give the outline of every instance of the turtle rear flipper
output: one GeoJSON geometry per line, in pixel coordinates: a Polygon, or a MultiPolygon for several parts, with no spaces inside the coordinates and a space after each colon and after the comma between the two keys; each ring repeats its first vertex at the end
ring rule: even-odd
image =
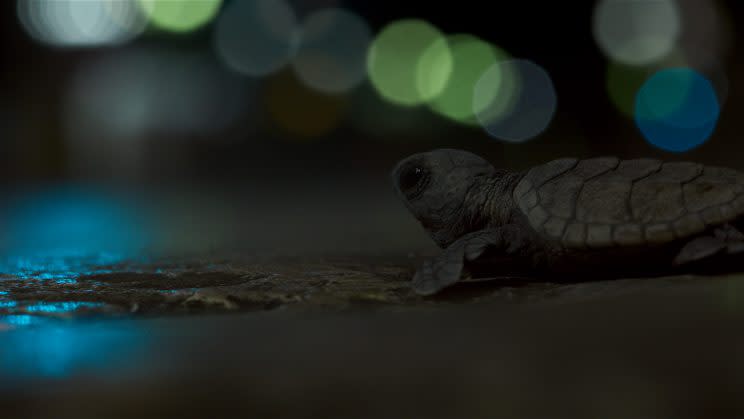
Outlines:
{"type": "Polygon", "coordinates": [[[678,266],[700,261],[717,255],[728,254],[730,255],[744,252],[744,234],[730,224],[725,224],[713,232],[713,234],[695,238],[686,244],[675,258],[673,264],[678,266]]]}

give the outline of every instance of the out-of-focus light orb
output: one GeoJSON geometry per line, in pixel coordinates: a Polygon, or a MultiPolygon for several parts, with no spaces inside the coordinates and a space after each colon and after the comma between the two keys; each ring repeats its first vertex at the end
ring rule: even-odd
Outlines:
{"type": "Polygon", "coordinates": [[[510,142],[524,142],[537,136],[549,126],[555,113],[557,105],[557,95],[549,74],[541,67],[531,61],[518,59],[502,60],[490,67],[481,77],[476,84],[473,105],[478,121],[488,134],[496,138],[510,142]]]}
{"type": "Polygon", "coordinates": [[[209,23],[218,13],[223,0],[138,0],[142,9],[148,17],[152,25],[160,29],[173,32],[189,32],[197,29],[209,23]]]}
{"type": "MultiPolygon", "coordinates": [[[[434,97],[430,103],[431,108],[436,112],[448,118],[462,123],[477,124],[473,108],[475,89],[476,84],[486,70],[493,66],[497,62],[506,58],[506,54],[492,45],[476,37],[469,35],[455,35],[448,38],[449,49],[440,51],[451,54],[451,69],[444,88],[439,94],[434,97]]],[[[448,58],[439,59],[443,62],[447,62],[448,58]]]]}
{"type": "Polygon", "coordinates": [[[610,62],[608,66],[606,85],[609,97],[612,103],[620,112],[629,117],[633,117],[635,108],[635,103],[637,92],[649,76],[653,71],[649,67],[630,66],[615,62],[610,62]]]}
{"type": "Polygon", "coordinates": [[[256,90],[254,81],[226,70],[212,54],[157,48],[141,48],[137,47],[100,55],[80,64],[67,87],[65,94],[64,119],[65,140],[71,169],[83,173],[103,173],[120,176],[136,176],[147,162],[143,144],[157,141],[161,143],[169,141],[208,141],[212,143],[233,137],[221,135],[240,123],[251,124],[252,106],[256,90]]]}
{"type": "Polygon", "coordinates": [[[712,63],[705,69],[689,63],[685,52],[680,49],[674,51],[661,61],[653,65],[643,66],[631,66],[616,62],[610,62],[607,67],[606,80],[606,86],[609,97],[613,105],[624,115],[632,118],[634,115],[636,94],[648,77],[663,69],[679,67],[687,67],[695,70],[707,78],[713,84],[721,109],[728,96],[728,80],[720,65],[712,63]]]}
{"type": "Polygon", "coordinates": [[[79,1],[75,0],[18,0],[17,5],[18,17],[23,27],[29,35],[40,42],[59,47],[89,47],[113,45],[119,45],[131,40],[143,32],[148,22],[135,0],[106,1],[102,0],[79,1]]]}
{"type": "Polygon", "coordinates": [[[66,107],[70,126],[74,132],[85,131],[95,132],[97,137],[132,139],[148,133],[195,135],[213,133],[225,129],[235,122],[243,113],[252,93],[252,85],[239,76],[224,70],[214,58],[203,54],[154,49],[137,48],[106,55],[81,66],[71,83],[66,107]]]}
{"type": "Polygon", "coordinates": [[[240,0],[228,4],[217,21],[214,36],[215,50],[227,67],[241,74],[256,77],[263,76],[276,72],[288,63],[296,52],[298,33],[299,33],[296,15],[290,5],[285,0],[240,0]]]}
{"type": "Polygon", "coordinates": [[[673,68],[659,71],[649,78],[639,90],[636,98],[635,115],[636,124],[648,142],[661,149],[674,152],[684,152],[696,148],[705,142],[713,132],[717,123],[720,110],[715,91],[710,81],[699,73],[689,68],[673,68]]]}
{"type": "Polygon", "coordinates": [[[630,65],[645,65],[658,61],[672,51],[681,33],[681,19],[678,7],[674,0],[600,0],[596,6],[593,18],[593,29],[595,40],[606,55],[616,61],[630,65]]]}
{"type": "Polygon", "coordinates": [[[610,61],[607,68],[606,78],[606,86],[610,100],[620,112],[630,117],[634,116],[636,94],[647,78],[656,72],[666,68],[680,67],[686,66],[687,62],[685,57],[681,50],[675,49],[660,61],[651,65],[637,66],[629,65],[614,61],[610,61]]]}
{"type": "Polygon", "coordinates": [[[357,15],[342,9],[326,9],[314,13],[307,17],[301,28],[301,40],[297,53],[292,62],[294,69],[301,81],[310,87],[328,93],[340,93],[345,92],[359,85],[366,78],[366,54],[371,38],[371,32],[365,21],[357,15]]]}
{"type": "Polygon", "coordinates": [[[291,72],[277,75],[269,81],[265,93],[267,108],[272,121],[285,133],[302,138],[316,138],[330,133],[338,126],[342,118],[346,103],[344,96],[325,94],[309,88],[304,85],[291,72]]]}
{"type": "Polygon", "coordinates": [[[422,99],[426,102],[430,102],[441,94],[446,88],[452,74],[454,64],[453,59],[453,55],[450,45],[449,39],[442,37],[428,47],[419,59],[416,70],[416,87],[422,99]]]}
{"type": "Polygon", "coordinates": [[[517,60],[501,60],[484,71],[474,87],[473,108],[476,118],[481,125],[485,123],[506,117],[513,111],[522,87],[522,81],[518,66],[514,65],[517,60]]]}
{"type": "Polygon", "coordinates": [[[406,106],[413,106],[429,101],[440,93],[446,83],[436,81],[436,74],[447,74],[446,67],[443,71],[440,67],[433,68],[435,81],[430,80],[431,76],[422,73],[422,68],[419,64],[421,60],[447,66],[446,54],[449,50],[447,43],[438,44],[445,37],[437,28],[425,21],[413,19],[406,19],[393,22],[385,27],[372,42],[367,55],[367,69],[372,84],[380,95],[393,103],[406,106]],[[436,50],[432,54],[430,47],[436,50]]]}

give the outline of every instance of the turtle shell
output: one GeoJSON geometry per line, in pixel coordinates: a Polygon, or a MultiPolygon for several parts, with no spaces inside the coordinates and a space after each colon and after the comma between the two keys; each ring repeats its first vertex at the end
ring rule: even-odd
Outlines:
{"type": "Polygon", "coordinates": [[[537,232],[570,248],[597,248],[664,243],[698,234],[710,227],[736,219],[744,214],[744,174],[730,169],[704,166],[700,164],[687,162],[666,162],[650,159],[620,160],[614,156],[582,160],[574,159],[560,159],[532,168],[516,186],[513,195],[516,203],[537,232]]]}

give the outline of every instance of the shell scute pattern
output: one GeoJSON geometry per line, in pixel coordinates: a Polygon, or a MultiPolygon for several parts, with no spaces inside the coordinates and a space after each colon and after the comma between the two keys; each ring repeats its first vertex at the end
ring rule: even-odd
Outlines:
{"type": "MultiPolygon", "coordinates": [[[[530,219],[531,224],[543,224],[546,219],[537,218],[533,218],[532,214],[539,198],[537,194],[538,188],[547,182],[561,175],[574,167],[578,164],[578,159],[574,158],[565,158],[552,161],[545,164],[532,168],[528,172],[515,188],[513,194],[513,198],[520,208],[530,219]]],[[[535,217],[541,217],[541,213],[535,213],[535,217]]]]}
{"type": "Polygon", "coordinates": [[[686,162],[663,162],[652,159],[619,160],[611,156],[586,160],[566,159],[557,160],[530,170],[515,189],[514,198],[536,231],[571,248],[641,245],[645,243],[663,243],[697,234],[709,227],[740,217],[744,212],[744,174],[733,170],[686,162]]]}

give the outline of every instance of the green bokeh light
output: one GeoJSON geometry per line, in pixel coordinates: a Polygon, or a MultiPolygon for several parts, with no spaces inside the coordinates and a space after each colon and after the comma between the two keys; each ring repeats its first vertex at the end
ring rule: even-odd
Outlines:
{"type": "Polygon", "coordinates": [[[426,102],[439,93],[447,82],[441,80],[447,76],[447,60],[432,52],[432,48],[446,57],[447,44],[438,44],[444,37],[437,28],[422,20],[408,19],[394,22],[382,29],[369,48],[367,59],[367,68],[372,84],[381,96],[394,103],[406,106],[413,106],[426,102]],[[429,72],[418,64],[423,61],[434,65],[429,72]]]}
{"type": "Polygon", "coordinates": [[[512,112],[522,92],[522,80],[518,69],[513,65],[505,64],[509,61],[504,61],[487,69],[476,83],[473,99],[473,112],[483,124],[493,123],[508,117],[512,112]]]}
{"type": "MultiPolygon", "coordinates": [[[[459,122],[469,124],[476,124],[474,105],[475,85],[484,73],[488,69],[497,62],[508,57],[504,52],[490,44],[472,35],[459,34],[449,37],[448,41],[452,62],[452,66],[446,86],[432,101],[430,105],[434,111],[444,116],[459,122]]],[[[492,100],[482,99],[477,102],[486,106],[492,100]]],[[[493,92],[494,96],[498,94],[498,89],[493,92]]]]}
{"type": "Polygon", "coordinates": [[[611,62],[608,67],[607,74],[607,88],[610,99],[616,108],[627,117],[633,117],[634,113],[635,97],[638,90],[650,74],[650,70],[646,67],[627,66],[616,62],[611,62]]]}
{"type": "Polygon", "coordinates": [[[196,29],[208,23],[215,17],[221,6],[223,0],[138,0],[141,7],[144,12],[148,17],[151,24],[158,28],[169,31],[176,32],[188,32],[196,29]]]}
{"type": "Polygon", "coordinates": [[[450,48],[449,43],[446,38],[441,38],[429,46],[424,52],[417,63],[416,72],[416,87],[420,96],[424,102],[428,102],[436,98],[443,92],[447,85],[453,69],[453,57],[450,48]]]}

